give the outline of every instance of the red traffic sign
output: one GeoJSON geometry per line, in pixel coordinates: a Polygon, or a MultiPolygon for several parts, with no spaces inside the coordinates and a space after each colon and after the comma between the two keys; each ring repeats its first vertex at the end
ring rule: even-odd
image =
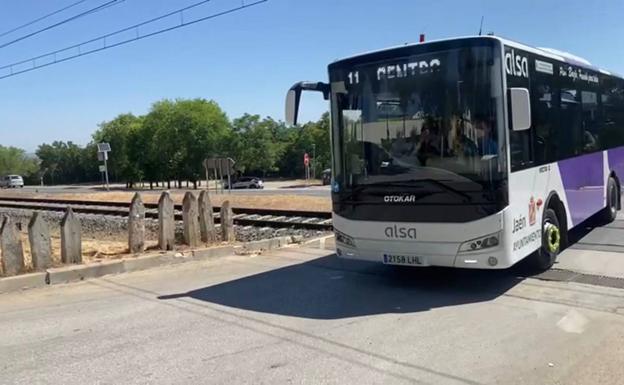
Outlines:
{"type": "Polygon", "coordinates": [[[308,166],[310,161],[308,153],[304,153],[304,165],[307,166],[308,166]]]}

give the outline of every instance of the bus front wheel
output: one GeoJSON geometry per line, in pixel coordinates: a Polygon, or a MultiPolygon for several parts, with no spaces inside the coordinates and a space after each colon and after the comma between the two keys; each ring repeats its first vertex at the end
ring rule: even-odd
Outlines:
{"type": "Polygon", "coordinates": [[[549,207],[544,213],[542,225],[542,245],[539,250],[531,255],[531,265],[536,269],[541,271],[546,270],[552,267],[556,260],[557,256],[561,250],[562,244],[562,230],[558,218],[554,210],[549,207]]]}

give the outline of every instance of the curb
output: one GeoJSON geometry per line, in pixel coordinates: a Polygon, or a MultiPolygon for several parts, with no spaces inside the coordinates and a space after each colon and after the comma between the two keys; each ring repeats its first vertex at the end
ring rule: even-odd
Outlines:
{"type": "Polygon", "coordinates": [[[124,272],[124,260],[113,260],[111,261],[104,261],[86,265],[77,265],[48,269],[47,283],[50,285],[75,281],[79,281],[90,278],[94,278],[110,274],[115,274],[124,272]]]}
{"type": "Polygon", "coordinates": [[[316,238],[311,239],[304,242],[301,244],[308,247],[324,249],[325,247],[326,240],[334,237],[334,234],[330,234],[332,235],[328,235],[316,238]]]}
{"type": "Polygon", "coordinates": [[[245,254],[257,252],[261,252],[269,250],[283,247],[289,244],[296,243],[296,239],[291,236],[283,236],[275,238],[248,242],[242,245],[237,246],[235,249],[235,254],[245,254]]]}
{"type": "Polygon", "coordinates": [[[191,261],[197,261],[213,259],[236,255],[242,255],[254,252],[262,252],[287,246],[295,241],[290,235],[266,240],[253,241],[238,245],[230,245],[184,251],[171,251],[112,260],[97,262],[86,265],[72,265],[48,269],[44,272],[39,272],[3,278],[0,278],[0,293],[5,293],[50,285],[80,281],[112,274],[141,271],[161,266],[170,265],[191,261]]]}
{"type": "Polygon", "coordinates": [[[191,256],[188,260],[204,260],[224,257],[234,255],[236,246],[223,246],[221,247],[193,250],[191,256]]]}
{"type": "Polygon", "coordinates": [[[19,291],[25,289],[40,287],[46,286],[47,282],[47,272],[38,272],[36,273],[32,273],[8,277],[0,279],[0,293],[3,293],[15,291],[19,291]]]}

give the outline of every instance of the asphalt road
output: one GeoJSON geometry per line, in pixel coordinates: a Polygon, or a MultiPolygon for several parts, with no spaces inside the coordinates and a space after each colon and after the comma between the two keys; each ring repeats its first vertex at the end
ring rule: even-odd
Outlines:
{"type": "Polygon", "coordinates": [[[502,271],[478,271],[431,269],[395,269],[371,264],[338,260],[330,250],[291,247],[260,256],[239,256],[204,262],[196,262],[0,296],[0,384],[152,384],[237,383],[260,384],[304,383],[361,384],[420,383],[429,384],[619,384],[624,376],[624,292],[619,289],[525,278],[521,269],[502,271]]]}
{"type": "MultiPolygon", "coordinates": [[[[306,195],[313,196],[330,197],[330,193],[329,186],[321,186],[299,187],[290,188],[280,187],[272,187],[269,182],[269,187],[262,189],[238,189],[232,190],[232,194],[247,195],[306,195]]],[[[22,189],[0,190],[0,192],[5,191],[13,193],[18,192],[22,192],[30,194],[36,193],[63,194],[86,194],[96,192],[102,192],[107,191],[100,186],[78,186],[65,185],[61,186],[26,186],[22,189]]],[[[162,193],[163,189],[148,190],[150,189],[141,189],[129,190],[119,186],[113,186],[110,191],[138,191],[149,194],[158,194],[162,193]]],[[[182,189],[171,189],[171,191],[188,191],[184,188],[182,189]]]]}

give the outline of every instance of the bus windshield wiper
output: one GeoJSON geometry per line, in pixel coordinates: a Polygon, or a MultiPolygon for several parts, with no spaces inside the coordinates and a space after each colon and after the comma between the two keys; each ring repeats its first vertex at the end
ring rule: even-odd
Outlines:
{"type": "Polygon", "coordinates": [[[358,194],[365,188],[370,185],[364,184],[356,184],[358,185],[351,186],[351,188],[349,192],[348,190],[348,195],[345,196],[347,197],[341,197],[341,200],[346,201],[350,201],[354,200],[357,194],[358,194]]]}
{"type": "MultiPolygon", "coordinates": [[[[391,187],[405,187],[410,188],[419,187],[414,183],[423,182],[433,184],[444,190],[460,196],[463,198],[466,203],[472,200],[471,196],[467,193],[450,186],[438,180],[430,178],[424,178],[420,179],[410,179],[399,181],[391,181],[379,182],[364,184],[359,184],[352,186],[350,191],[345,196],[341,197],[341,200],[346,201],[353,201],[359,193],[370,187],[376,188],[391,187]]],[[[431,191],[423,194],[418,194],[420,199],[437,193],[439,192],[431,191]]]]}

